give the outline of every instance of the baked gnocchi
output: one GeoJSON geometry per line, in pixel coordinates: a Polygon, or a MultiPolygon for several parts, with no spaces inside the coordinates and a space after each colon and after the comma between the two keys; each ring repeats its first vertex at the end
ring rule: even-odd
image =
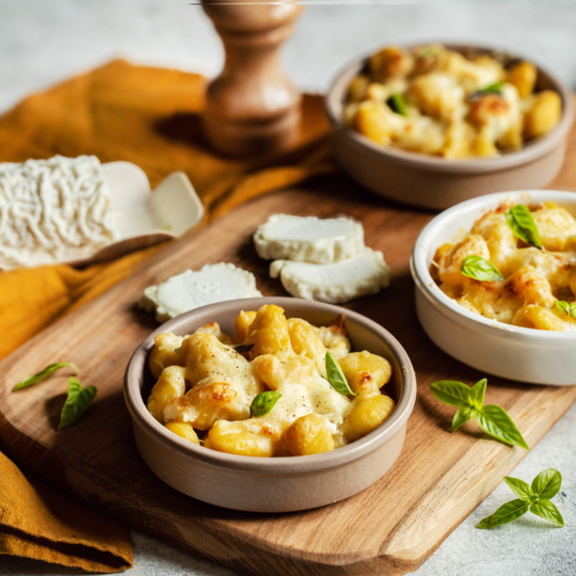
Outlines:
{"type": "Polygon", "coordinates": [[[509,224],[510,208],[519,207],[509,200],[480,217],[469,232],[464,234],[456,241],[441,246],[437,249],[430,270],[433,278],[444,292],[465,308],[487,318],[522,327],[556,331],[576,331],[576,219],[565,209],[551,202],[528,206],[533,225],[538,234],[540,248],[521,239],[515,234],[513,225],[509,224]],[[463,265],[469,257],[479,258],[486,266],[493,266],[500,278],[492,281],[483,281],[463,274],[463,265]]]}
{"type": "Polygon", "coordinates": [[[533,64],[523,61],[505,65],[485,53],[469,59],[462,54],[440,45],[429,45],[408,49],[391,46],[383,49],[369,58],[363,71],[350,84],[343,118],[353,128],[381,145],[453,159],[464,159],[474,157],[492,157],[521,148],[526,141],[545,135],[559,122],[562,112],[562,102],[559,94],[552,90],[537,90],[538,72],[533,64]]]}
{"type": "Polygon", "coordinates": [[[235,321],[235,339],[223,333],[217,323],[211,323],[186,336],[159,333],[149,357],[149,369],[156,381],[147,401],[147,407],[152,416],[169,430],[187,440],[213,450],[234,454],[263,457],[308,455],[329,451],[361,438],[382,424],[395,409],[395,401],[381,391],[392,377],[392,367],[386,359],[367,351],[353,352],[345,330],[343,317],[336,318],[330,326],[317,327],[300,318],[286,318],[282,307],[264,304],[258,311],[242,311],[235,321]],[[347,383],[347,393],[332,385],[334,369],[347,383]]]}

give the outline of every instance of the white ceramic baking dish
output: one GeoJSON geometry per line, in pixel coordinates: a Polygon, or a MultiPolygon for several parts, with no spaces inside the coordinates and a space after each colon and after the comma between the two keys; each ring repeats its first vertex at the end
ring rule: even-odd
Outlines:
{"type": "Polygon", "coordinates": [[[554,385],[576,385],[576,332],[553,332],[519,327],[488,319],[465,309],[445,294],[433,280],[429,271],[431,262],[438,247],[453,240],[455,235],[463,229],[468,231],[482,214],[497,207],[504,198],[512,198],[521,203],[552,201],[566,208],[576,217],[576,193],[563,191],[530,190],[497,193],[475,198],[459,204],[439,214],[421,232],[414,247],[411,260],[411,272],[416,285],[416,309],[419,320],[426,333],[439,348],[465,364],[489,374],[527,383],[554,385]]]}

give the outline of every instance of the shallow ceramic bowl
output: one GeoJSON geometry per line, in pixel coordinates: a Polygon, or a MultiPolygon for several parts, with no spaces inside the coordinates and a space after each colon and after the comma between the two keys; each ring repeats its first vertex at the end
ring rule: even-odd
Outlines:
{"type": "Polygon", "coordinates": [[[137,446],[144,460],[155,474],[178,491],[208,503],[232,509],[261,512],[284,512],[308,509],[326,505],[354,495],[381,478],[395,462],[403,446],[407,421],[414,406],[416,394],[416,377],[409,357],[395,338],[381,326],[359,314],[336,306],[290,298],[257,298],[230,301],[207,306],[186,313],[162,325],[137,348],[128,365],[125,377],[125,399],[132,418],[137,446]],[[155,334],[168,331],[181,335],[188,334],[208,322],[217,321],[227,333],[234,333],[234,320],[241,310],[257,309],[264,304],[276,304],[284,308],[288,317],[301,317],[316,325],[325,325],[342,313],[346,315],[345,324],[355,350],[368,350],[386,357],[392,363],[393,375],[385,390],[398,402],[395,411],[378,429],[350,445],[322,454],[298,457],[260,458],[227,454],[204,448],[186,441],[164,428],[147,411],[145,402],[154,383],[147,366],[148,354],[153,347],[155,334]]]}
{"type": "Polygon", "coordinates": [[[497,207],[507,197],[522,203],[552,201],[566,208],[576,217],[576,194],[570,192],[533,190],[492,194],[464,202],[441,213],[424,228],[417,239],[411,259],[411,272],[416,285],[416,310],[420,323],[433,342],[445,352],[464,363],[486,373],[527,383],[555,385],[576,385],[576,332],[553,332],[519,327],[486,318],[467,310],[446,295],[432,279],[429,268],[437,248],[447,242],[451,242],[456,234],[463,229],[468,231],[482,214],[497,207]]]}
{"type": "MultiPolygon", "coordinates": [[[[538,68],[537,89],[553,89],[561,95],[563,109],[563,115],[558,125],[547,135],[529,142],[520,150],[504,154],[495,158],[482,158],[463,160],[451,160],[382,146],[344,124],[342,115],[348,87],[353,78],[366,67],[367,57],[344,69],[334,82],[326,98],[326,111],[332,126],[332,144],[335,157],[344,170],[360,184],[389,199],[416,206],[434,209],[444,209],[471,198],[500,191],[543,187],[553,179],[562,166],[566,147],[566,138],[574,118],[573,94],[560,82],[544,69],[538,68]]],[[[482,54],[493,54],[508,62],[518,57],[486,48],[445,44],[449,48],[467,55],[482,54]]]]}

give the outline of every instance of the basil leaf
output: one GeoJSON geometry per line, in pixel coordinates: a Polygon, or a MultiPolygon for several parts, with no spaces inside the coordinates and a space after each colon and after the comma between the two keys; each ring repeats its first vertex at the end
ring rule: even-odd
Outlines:
{"type": "Polygon", "coordinates": [[[454,432],[465,423],[474,417],[473,411],[467,407],[461,407],[456,413],[453,419],[452,423],[451,432],[454,432]]]}
{"type": "Polygon", "coordinates": [[[570,307],[569,303],[565,301],[561,301],[557,300],[555,303],[556,308],[565,315],[568,316],[570,315],[570,307]]]}
{"type": "Polygon", "coordinates": [[[419,50],[416,57],[419,58],[426,58],[432,56],[437,56],[438,54],[438,49],[432,46],[428,46],[419,50]]]}
{"type": "Polygon", "coordinates": [[[386,103],[392,110],[394,112],[402,116],[407,117],[407,111],[406,104],[403,97],[401,93],[396,92],[392,94],[386,103]]]}
{"type": "Polygon", "coordinates": [[[516,499],[503,505],[491,515],[483,519],[477,526],[477,528],[484,529],[488,529],[511,522],[526,513],[529,509],[530,503],[520,499],[516,499]]]}
{"type": "Polygon", "coordinates": [[[564,519],[554,503],[547,499],[542,499],[530,505],[530,511],[544,519],[556,524],[562,528],[564,525],[564,519]]]}
{"type": "Polygon", "coordinates": [[[487,385],[487,379],[485,378],[479,381],[470,389],[469,394],[469,401],[471,405],[475,408],[479,410],[482,408],[484,401],[485,393],[487,385]]]}
{"type": "Polygon", "coordinates": [[[521,499],[525,501],[529,501],[532,495],[532,490],[529,484],[519,479],[514,478],[510,477],[504,477],[504,480],[514,493],[517,496],[521,499]]]}
{"type": "Polygon", "coordinates": [[[256,417],[260,417],[269,413],[274,407],[282,395],[276,391],[266,391],[256,395],[251,403],[250,410],[251,416],[256,417]]]}
{"type": "Polygon", "coordinates": [[[561,301],[557,300],[555,303],[556,308],[562,313],[567,316],[576,317],[576,303],[569,303],[565,301],[561,301]]]}
{"type": "Polygon", "coordinates": [[[537,228],[530,211],[525,205],[519,204],[510,208],[505,211],[505,217],[509,227],[515,235],[526,243],[542,250],[542,243],[537,228]]]}
{"type": "Polygon", "coordinates": [[[550,468],[543,471],[535,477],[532,483],[532,490],[535,495],[543,499],[550,499],[558,493],[561,487],[562,479],[560,472],[552,468],[550,468]]]}
{"type": "Polygon", "coordinates": [[[328,381],[336,391],[344,395],[351,395],[356,396],[357,394],[351,389],[343,372],[340,366],[332,353],[328,351],[325,356],[325,366],[328,381]]]}
{"type": "Polygon", "coordinates": [[[491,94],[502,95],[503,82],[496,82],[485,87],[479,90],[473,92],[468,96],[468,100],[471,101],[477,98],[491,94]]]}
{"type": "Polygon", "coordinates": [[[481,256],[475,255],[470,255],[462,258],[460,271],[463,275],[479,281],[504,281],[505,279],[496,267],[490,262],[481,256]]]}
{"type": "Polygon", "coordinates": [[[477,421],[481,428],[490,435],[507,444],[519,446],[528,450],[529,448],[521,434],[512,420],[505,410],[499,406],[495,405],[486,405],[480,410],[475,410],[475,416],[477,421]]]}
{"type": "Polygon", "coordinates": [[[473,407],[469,401],[470,389],[466,384],[456,381],[443,380],[430,383],[431,390],[436,399],[451,406],[464,407],[473,407]]]}
{"type": "Polygon", "coordinates": [[[70,376],[68,386],[68,396],[62,409],[60,422],[58,428],[60,430],[76,422],[82,415],[88,406],[96,397],[97,391],[96,386],[87,386],[85,389],[76,378],[70,376]]]}
{"type": "Polygon", "coordinates": [[[74,364],[65,362],[61,362],[59,363],[51,364],[40,372],[36,374],[23,379],[13,387],[12,391],[17,391],[34,385],[46,379],[54,372],[60,368],[65,367],[71,367],[78,375],[78,368],[74,364]]]}

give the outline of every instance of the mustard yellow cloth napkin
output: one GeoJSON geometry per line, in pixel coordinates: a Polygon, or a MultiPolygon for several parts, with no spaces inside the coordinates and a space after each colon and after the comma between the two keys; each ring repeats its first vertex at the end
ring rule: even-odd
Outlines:
{"type": "Polygon", "coordinates": [[[60,495],[48,487],[36,482],[31,483],[10,460],[0,452],[0,553],[36,559],[94,572],[114,573],[130,568],[133,562],[130,535],[128,528],[109,520],[60,495]]]}
{"type": "MultiPolygon", "coordinates": [[[[153,187],[173,171],[185,171],[205,205],[208,221],[223,214],[249,199],[299,182],[310,177],[333,171],[327,139],[329,128],[320,96],[304,95],[301,139],[297,147],[283,154],[244,160],[226,159],[212,152],[202,136],[199,116],[203,110],[206,81],[202,76],[178,71],[137,66],[118,60],[68,81],[46,92],[31,95],[0,119],[0,162],[47,158],[58,154],[70,157],[93,153],[103,162],[122,160],[133,162],[145,171],[153,187]]],[[[0,553],[36,558],[98,572],[126,569],[132,564],[128,532],[78,505],[53,504],[60,497],[44,487],[32,487],[9,459],[0,455],[0,553]],[[101,555],[114,559],[104,570],[101,555]]],[[[0,272],[0,358],[24,343],[50,323],[96,296],[145,265],[145,258],[162,247],[154,247],[108,262],[77,269],[64,265],[0,272]]]]}

